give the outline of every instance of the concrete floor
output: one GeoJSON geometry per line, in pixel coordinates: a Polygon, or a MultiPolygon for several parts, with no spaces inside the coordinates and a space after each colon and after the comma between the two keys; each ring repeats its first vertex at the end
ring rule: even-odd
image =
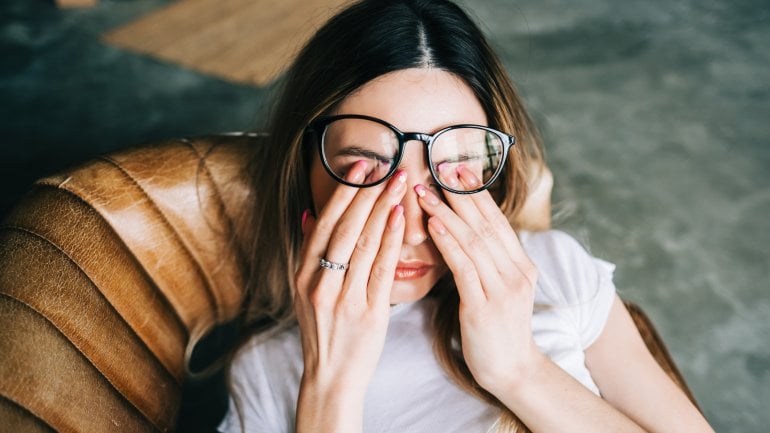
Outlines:
{"type": "MultiPolygon", "coordinates": [[[[759,0],[618,1],[614,0],[477,0],[468,2],[504,59],[546,137],[549,163],[555,175],[556,225],[576,235],[598,256],[617,263],[616,283],[623,296],[642,305],[655,322],[709,420],[718,432],[765,432],[770,424],[770,251],[770,2],[759,0]]],[[[239,86],[103,45],[98,34],[166,4],[160,0],[103,0],[93,9],[59,11],[47,0],[4,0],[0,6],[0,106],[0,213],[4,213],[33,179],[99,153],[160,138],[253,128],[261,118],[258,113],[268,89],[239,86]]]]}

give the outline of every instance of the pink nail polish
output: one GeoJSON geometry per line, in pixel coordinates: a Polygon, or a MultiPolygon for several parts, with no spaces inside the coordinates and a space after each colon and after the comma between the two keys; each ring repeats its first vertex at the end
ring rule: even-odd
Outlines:
{"type": "Polygon", "coordinates": [[[442,163],[439,167],[439,171],[442,179],[449,187],[454,188],[458,187],[457,169],[453,174],[451,171],[451,167],[446,163],[442,163]]]}
{"type": "Polygon", "coordinates": [[[390,182],[389,186],[389,190],[394,193],[400,192],[406,180],[406,172],[399,170],[394,177],[390,182]]]}
{"type": "Polygon", "coordinates": [[[392,210],[387,224],[389,229],[394,230],[398,229],[402,220],[403,214],[403,206],[397,204],[392,210]]]}
{"type": "Polygon", "coordinates": [[[478,179],[474,174],[474,173],[462,164],[458,164],[457,171],[463,179],[466,184],[471,187],[475,187],[481,184],[478,179]]]}
{"type": "Polygon", "coordinates": [[[355,183],[360,183],[364,180],[367,163],[366,161],[362,160],[358,161],[352,166],[348,181],[355,183]]]}
{"type": "Polygon", "coordinates": [[[310,209],[306,209],[302,214],[301,219],[301,227],[304,228],[305,223],[310,213],[310,209]]]}
{"type": "Polygon", "coordinates": [[[425,197],[426,193],[426,188],[422,185],[416,185],[414,188],[414,190],[420,198],[425,197]]]}
{"type": "Polygon", "coordinates": [[[424,200],[427,203],[431,205],[436,205],[440,203],[436,195],[428,191],[427,188],[420,184],[417,184],[414,189],[418,196],[424,200]]]}
{"type": "Polygon", "coordinates": [[[445,235],[446,233],[446,229],[444,225],[435,217],[431,217],[428,223],[439,235],[445,235]]]}

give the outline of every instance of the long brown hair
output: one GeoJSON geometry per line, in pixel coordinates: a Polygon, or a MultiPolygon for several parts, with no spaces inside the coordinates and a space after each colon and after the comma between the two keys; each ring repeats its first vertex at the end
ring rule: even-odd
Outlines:
{"type": "MultiPolygon", "coordinates": [[[[303,137],[306,125],[317,116],[327,113],[344,98],[369,81],[386,73],[409,68],[435,68],[447,71],[463,79],[473,91],[484,109],[490,126],[513,134],[517,141],[492,192],[502,211],[513,225],[526,198],[528,173],[542,157],[540,137],[501,63],[490,47],[482,33],[465,12],[451,2],[442,0],[365,0],[354,3],[329,20],[303,48],[286,74],[269,123],[270,139],[254,158],[252,172],[259,193],[249,229],[254,238],[246,307],[242,318],[247,334],[266,334],[294,323],[292,296],[294,290],[292,277],[297,269],[301,239],[300,216],[304,209],[313,208],[308,177],[310,154],[303,137]]],[[[457,345],[459,340],[458,295],[452,279],[449,274],[439,282],[431,294],[439,298],[440,305],[434,318],[436,356],[451,378],[469,392],[503,409],[498,431],[528,431],[494,396],[481,388],[472,377],[457,345]]]]}

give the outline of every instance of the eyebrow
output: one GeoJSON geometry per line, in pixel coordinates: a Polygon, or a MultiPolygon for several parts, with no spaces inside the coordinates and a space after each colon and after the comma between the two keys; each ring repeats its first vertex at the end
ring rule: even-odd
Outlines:
{"type": "Polygon", "coordinates": [[[388,157],[384,155],[374,152],[370,150],[354,146],[350,146],[352,147],[347,147],[340,150],[333,155],[333,157],[346,156],[359,156],[382,161],[393,161],[394,157],[388,157]]]}

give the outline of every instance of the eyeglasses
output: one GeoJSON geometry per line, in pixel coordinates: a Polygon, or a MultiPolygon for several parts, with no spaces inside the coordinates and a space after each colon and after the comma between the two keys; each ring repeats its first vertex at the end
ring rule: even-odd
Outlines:
{"type": "Polygon", "coordinates": [[[480,125],[464,124],[447,127],[433,134],[413,132],[403,132],[385,121],[365,115],[346,114],[333,116],[323,116],[310,123],[306,130],[307,134],[314,134],[324,167],[335,180],[346,185],[360,188],[375,186],[387,180],[397,169],[402,159],[406,142],[413,140],[422,141],[427,147],[427,161],[432,177],[441,188],[457,194],[469,194],[481,191],[489,187],[501,173],[509,150],[515,143],[514,137],[494,129],[480,125]],[[450,187],[439,178],[439,171],[454,170],[461,164],[481,179],[481,186],[474,189],[467,189],[461,184],[450,187]],[[351,183],[344,178],[354,163],[362,160],[367,162],[366,176],[361,183],[351,183]]]}

